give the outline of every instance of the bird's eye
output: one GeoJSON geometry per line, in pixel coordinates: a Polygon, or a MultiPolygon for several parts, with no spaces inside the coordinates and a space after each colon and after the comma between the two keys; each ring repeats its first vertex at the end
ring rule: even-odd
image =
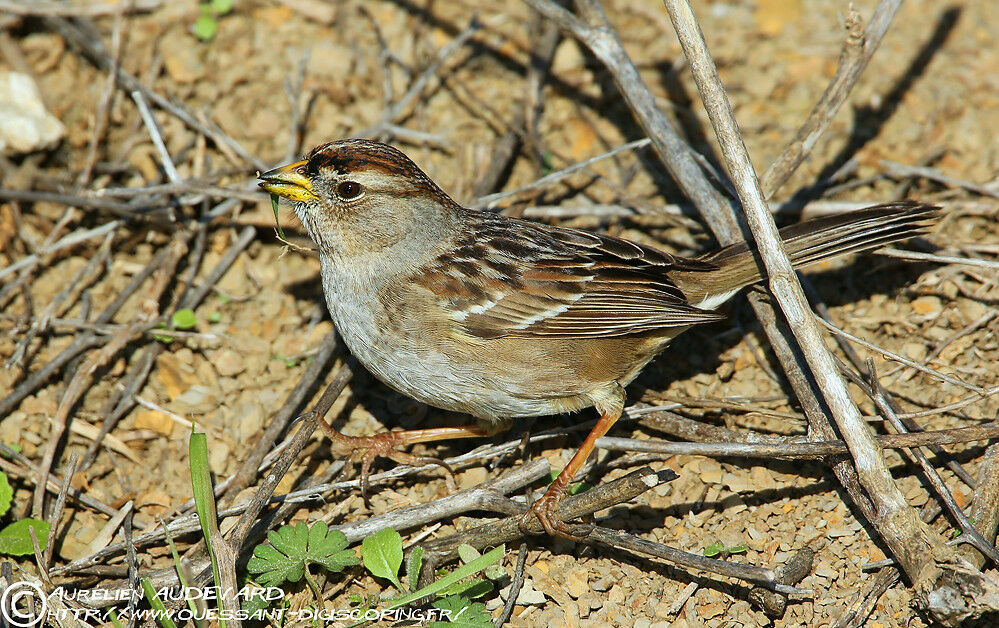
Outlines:
{"type": "Polygon", "coordinates": [[[359,197],[362,191],[362,187],[359,183],[352,181],[345,181],[338,184],[337,189],[337,195],[344,200],[349,200],[359,197]]]}

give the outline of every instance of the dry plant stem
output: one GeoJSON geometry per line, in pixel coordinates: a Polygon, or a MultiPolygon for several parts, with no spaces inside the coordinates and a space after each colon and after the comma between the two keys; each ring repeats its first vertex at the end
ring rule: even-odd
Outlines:
{"type": "MultiPolygon", "coordinates": [[[[9,476],[32,482],[37,475],[37,467],[28,461],[18,460],[24,466],[19,466],[9,461],[6,457],[13,458],[20,455],[6,448],[3,452],[5,457],[0,457],[0,469],[9,476]]],[[[114,516],[118,510],[77,490],[72,490],[71,494],[74,500],[95,511],[110,516],[114,516]]],[[[61,484],[56,481],[58,477],[50,474],[45,488],[51,493],[57,496],[61,493],[61,484]]]]}
{"type": "Polygon", "coordinates": [[[223,500],[231,502],[240,491],[247,487],[256,476],[261,463],[276,440],[287,428],[299,407],[305,402],[308,394],[318,380],[327,370],[327,366],[338,346],[336,331],[332,331],[322,340],[319,352],[309,365],[299,382],[289,395],[284,404],[269,423],[261,437],[257,440],[225,489],[223,500]]]}
{"type": "Polygon", "coordinates": [[[630,534],[598,526],[593,529],[586,540],[594,543],[606,545],[616,549],[623,549],[663,559],[671,563],[749,582],[763,586],[783,594],[809,594],[810,591],[796,589],[788,585],[777,583],[777,573],[771,569],[710,558],[686,552],[630,534]]]}
{"type": "Polygon", "coordinates": [[[442,498],[423,504],[419,504],[362,520],[333,527],[344,533],[350,542],[355,542],[383,528],[390,527],[396,530],[409,529],[442,519],[449,519],[460,514],[474,510],[498,511],[504,514],[515,514],[524,511],[522,506],[503,496],[540,479],[548,474],[550,469],[547,459],[539,459],[505,473],[499,477],[474,487],[461,490],[442,498]]]}
{"type": "Polygon", "coordinates": [[[380,120],[373,125],[357,133],[357,137],[366,137],[379,136],[385,133],[388,127],[398,120],[400,116],[407,112],[411,106],[423,92],[427,84],[445,62],[461,49],[464,45],[483,26],[474,18],[465,29],[441,48],[432,62],[413,83],[407,91],[398,101],[387,108],[380,120]]]}
{"type": "MultiPolygon", "coordinates": [[[[265,171],[266,165],[248,152],[237,142],[226,134],[214,124],[203,122],[181,105],[175,103],[157,93],[130,74],[118,67],[117,76],[118,87],[129,93],[139,91],[152,103],[180,120],[190,128],[210,139],[224,152],[233,153],[256,169],[265,171]]],[[[94,29],[92,24],[83,18],[73,20],[55,17],[44,17],[43,21],[48,27],[57,32],[71,45],[80,50],[87,59],[102,71],[111,71],[113,64],[100,39],[92,36],[94,29]]]]}
{"type": "Polygon", "coordinates": [[[351,379],[353,372],[345,363],[339,370],[311,412],[306,414],[303,422],[291,443],[261,483],[249,506],[240,517],[228,538],[233,547],[241,547],[243,542],[264,506],[268,503],[277,485],[297,458],[317,427],[351,379]]]}
{"type": "MultiPolygon", "coordinates": [[[[580,10],[587,14],[591,27],[549,0],[525,0],[533,7],[583,43],[607,66],[633,113],[653,141],[654,147],[671,174],[707,221],[719,242],[724,245],[742,241],[741,231],[727,200],[712,186],[692,155],[692,151],[678,135],[669,121],[656,105],[654,97],[641,79],[599,6],[594,0],[580,2],[580,10]]],[[[750,301],[769,338],[814,429],[822,429],[821,438],[833,439],[832,427],[828,426],[815,384],[800,368],[800,353],[787,342],[777,326],[775,312],[760,296],[752,295],[750,301]]],[[[842,462],[835,466],[836,474],[866,517],[872,515],[872,509],[859,488],[854,471],[842,462]]]]}
{"type": "Polygon", "coordinates": [[[471,206],[479,208],[492,208],[500,201],[530,191],[539,190],[553,185],[565,179],[595,163],[629,150],[636,150],[652,144],[650,139],[641,139],[626,143],[601,154],[574,164],[545,176],[530,183],[515,189],[496,193],[481,197],[474,201],[471,206]]]}
{"type": "MultiPolygon", "coordinates": [[[[931,451],[946,462],[947,466],[963,481],[969,486],[974,488],[974,480],[963,467],[946,452],[938,446],[932,446],[931,451]]],[[[802,285],[817,314],[827,322],[833,323],[833,319],[828,309],[817,294],[809,281],[803,277],[802,285]]],[[[836,335],[836,340],[841,349],[857,370],[862,371],[866,369],[866,364],[855,351],[850,343],[840,335],[836,335]]],[[[900,407],[886,390],[881,391],[896,414],[900,411],[900,407]]],[[[903,422],[910,431],[922,431],[921,427],[912,419],[907,419],[903,422]]],[[[851,371],[842,367],[849,377],[851,371]]],[[[925,359],[923,363],[928,363],[931,359],[925,359]]],[[[866,384],[858,384],[866,388],[866,384]]]]}
{"type": "Polygon", "coordinates": [[[924,261],[942,264],[954,264],[966,266],[974,266],[989,269],[994,271],[999,269],[999,261],[993,260],[988,260],[954,256],[944,256],[912,251],[905,251],[892,248],[888,248],[873,252],[881,256],[914,261],[924,261]]]}
{"type": "MultiPolygon", "coordinates": [[[[929,461],[925,453],[919,448],[909,449],[909,455],[915,459],[933,489],[937,494],[946,509],[957,522],[965,541],[999,564],[999,556],[992,544],[983,537],[968,520],[937,471],[929,461]]],[[[867,364],[869,381],[869,395],[882,415],[899,434],[907,433],[906,427],[896,414],[878,378],[873,359],[868,358],[867,364]]]]}
{"type": "Polygon", "coordinates": [[[527,71],[525,96],[523,104],[517,111],[505,134],[497,141],[491,152],[493,156],[489,166],[473,187],[472,193],[473,197],[481,197],[497,189],[503,175],[516,155],[519,147],[525,144],[529,145],[534,153],[538,153],[535,135],[532,130],[542,108],[543,88],[556,49],[561,37],[558,29],[538,16],[534,16],[533,23],[528,27],[528,31],[537,31],[536,36],[532,38],[532,43],[527,71]]]}
{"type": "Polygon", "coordinates": [[[951,187],[960,188],[979,195],[995,198],[999,198],[999,190],[985,186],[947,176],[935,168],[924,166],[912,166],[886,160],[881,160],[881,165],[886,168],[890,176],[911,178],[915,177],[922,178],[951,187]]]}
{"type": "Polygon", "coordinates": [[[111,252],[110,248],[115,236],[114,231],[106,235],[98,250],[83,267],[78,270],[65,288],[52,299],[43,311],[32,317],[31,325],[22,338],[18,342],[14,351],[5,366],[9,368],[16,364],[24,369],[24,359],[31,341],[40,333],[45,331],[48,327],[51,319],[58,316],[68,310],[76,301],[80,294],[101,275],[106,260],[111,252]]]}
{"type": "Polygon", "coordinates": [[[56,503],[50,514],[48,521],[50,533],[43,553],[41,566],[42,570],[46,572],[51,564],[52,557],[59,531],[58,527],[65,505],[66,499],[69,493],[72,477],[75,473],[78,467],[78,456],[74,453],[65,471],[63,481],[58,494],[56,503]]]}
{"type": "MultiPolygon", "coordinates": [[[[240,602],[237,596],[238,589],[236,574],[236,563],[238,556],[234,548],[239,546],[231,543],[217,530],[211,536],[210,542],[218,565],[219,576],[220,598],[219,602],[220,606],[230,611],[234,611],[240,608],[240,602]]],[[[226,622],[226,626],[237,628],[241,626],[238,615],[234,614],[233,618],[226,622]]]]}
{"type": "Polygon", "coordinates": [[[718,426],[684,417],[669,411],[656,411],[645,415],[638,419],[638,423],[644,427],[663,432],[682,439],[695,442],[750,443],[781,445],[804,441],[804,437],[785,437],[751,431],[736,430],[718,426]]]}
{"type": "MultiPolygon", "coordinates": [[[[558,518],[564,521],[570,521],[628,501],[657,486],[677,478],[676,474],[668,469],[657,473],[646,467],[582,493],[568,497],[559,505],[558,518]]],[[[466,531],[420,544],[439,564],[457,558],[457,546],[466,543],[480,550],[523,538],[525,534],[520,527],[522,515],[517,513],[494,522],[486,523],[466,531]]],[[[544,531],[536,518],[532,518],[527,525],[529,534],[537,534],[544,531]]]]}
{"type": "MultiPolygon", "coordinates": [[[[805,441],[795,437],[783,438],[769,442],[740,442],[724,441],[676,442],[651,439],[634,439],[615,437],[604,437],[598,440],[597,446],[602,449],[632,452],[640,452],[676,455],[684,454],[715,457],[730,456],[761,458],[809,459],[848,454],[849,450],[847,443],[841,440],[819,441],[805,441]]],[[[999,422],[992,422],[984,425],[936,431],[911,432],[875,436],[876,447],[888,449],[903,449],[988,440],[999,438],[999,422]]]]}
{"type": "Polygon", "coordinates": [[[793,139],[774,162],[761,179],[761,188],[769,199],[786,181],[811,151],[853,89],[888,29],[894,16],[903,0],[880,0],[865,29],[861,31],[860,19],[851,5],[847,15],[847,37],[844,42],[836,73],[823,94],[793,139]]]}
{"type": "Polygon", "coordinates": [[[106,235],[124,224],[123,220],[116,220],[94,228],[80,232],[73,232],[54,243],[40,249],[10,265],[0,270],[0,279],[23,268],[32,268],[39,263],[41,257],[45,257],[65,248],[90,239],[106,235]]]}
{"type": "Polygon", "coordinates": [[[171,183],[180,183],[182,179],[177,170],[162,137],[162,133],[144,96],[140,90],[131,90],[130,95],[134,101],[153,144],[160,158],[161,164],[171,183]]]}
{"type": "Polygon", "coordinates": [[[895,484],[873,437],[853,402],[826,346],[782,245],[764,199],[722,85],[690,6],[685,0],[665,0],[666,6],[690,65],[691,71],[722,148],[726,163],[747,215],[754,240],[762,258],[771,291],[790,324],[794,336],[851,453],[860,481],[876,508],[876,518],[872,521],[913,584],[920,604],[942,623],[954,623],[990,608],[999,608],[999,586],[986,580],[951,552],[918,517],[895,484]]]}
{"type": "Polygon", "coordinates": [[[155,358],[162,349],[157,349],[158,344],[149,343],[141,351],[141,355],[136,359],[131,360],[123,383],[114,388],[108,400],[102,408],[100,415],[104,417],[97,435],[89,445],[81,463],[81,468],[85,470],[93,463],[104,439],[114,428],[122,417],[135,406],[135,395],[148,377],[155,362],[155,358]]]}
{"type": "Polygon", "coordinates": [[[129,343],[155,325],[154,321],[158,314],[158,300],[165,291],[181,258],[187,251],[187,241],[183,238],[175,238],[170,247],[170,252],[165,263],[160,269],[155,281],[141,307],[141,313],[130,325],[111,338],[109,342],[90,356],[73,377],[62,398],[52,423],[52,428],[42,461],[39,466],[39,478],[35,487],[32,509],[34,518],[42,518],[45,489],[45,480],[54,461],[55,455],[69,420],[71,410],[84,393],[97,369],[108,362],[129,343]]]}
{"type": "Polygon", "coordinates": [[[44,191],[0,189],[0,199],[30,202],[52,202],[82,208],[98,209],[107,211],[119,216],[129,218],[139,218],[164,225],[168,223],[158,214],[162,212],[160,208],[150,207],[137,208],[130,204],[89,196],[64,194],[44,191]]]}
{"type": "Polygon", "coordinates": [[[524,0],[529,6],[557,24],[563,31],[577,39],[589,49],[610,71],[617,86],[639,123],[646,132],[662,162],[687,196],[711,224],[716,236],[724,234],[728,243],[739,239],[740,229],[726,199],[711,185],[693,156],[692,151],[657,105],[654,96],[645,84],[596,0],[579,0],[578,8],[586,17],[584,21],[550,0],[524,0]]]}
{"type": "Polygon", "coordinates": [[[868,342],[841,329],[821,318],[812,316],[812,320],[816,321],[834,333],[850,340],[870,350],[945,382],[974,392],[984,397],[988,394],[988,390],[975,384],[970,384],[892,352],[868,342]]]}
{"type": "Polygon", "coordinates": [[[111,104],[116,90],[117,74],[121,61],[124,20],[124,13],[127,8],[123,3],[119,11],[115,13],[110,55],[111,61],[111,67],[107,74],[105,87],[96,108],[86,162],[82,172],[77,179],[77,185],[81,188],[86,187],[91,181],[94,168],[98,159],[98,147],[102,144],[107,128],[111,104]]]}
{"type": "Polygon", "coordinates": [[[865,625],[867,619],[873,610],[881,596],[900,579],[900,572],[892,566],[879,571],[876,577],[840,615],[833,628],[859,628],[865,625]]]}
{"type": "Polygon", "coordinates": [[[505,602],[503,610],[499,618],[494,621],[494,628],[500,628],[510,619],[518,597],[525,580],[525,575],[526,562],[528,555],[528,546],[526,542],[522,542],[519,548],[517,562],[511,583],[507,601],[505,602]]]}
{"type": "MultiPolygon", "coordinates": [[[[358,480],[324,483],[293,491],[276,498],[272,497],[269,503],[288,505],[312,502],[331,491],[342,490],[356,490],[359,486],[359,479],[358,480]]],[[[448,459],[446,463],[454,469],[464,468],[472,462],[477,462],[503,455],[522,446],[521,438],[498,445],[484,445],[468,453],[448,459]]],[[[54,569],[52,573],[58,575],[76,572],[83,569],[90,569],[106,558],[120,554],[126,547],[119,543],[108,546],[92,555],[54,569]]],[[[397,466],[388,471],[370,476],[373,482],[384,482],[425,472],[433,467],[429,465],[422,467],[397,466]]],[[[194,514],[177,517],[166,526],[172,535],[178,535],[193,532],[201,529],[194,514]]],[[[143,547],[162,540],[166,537],[161,527],[153,526],[152,530],[135,539],[136,546],[143,547]]],[[[220,519],[243,514],[254,502],[243,502],[219,511],[220,519]]],[[[118,511],[85,496],[81,496],[85,504],[98,511],[113,516],[118,511]]],[[[531,443],[564,436],[565,429],[554,429],[531,437],[531,443]]],[[[22,477],[26,474],[11,465],[13,472],[7,467],[10,463],[0,456],[0,466],[10,474],[22,477]]],[[[594,422],[586,422],[578,428],[584,430],[591,428],[594,422]]],[[[58,485],[50,481],[50,492],[58,493],[58,485]]],[[[34,466],[28,461],[22,461],[29,469],[34,476],[34,466]]]]}
{"type": "Polygon", "coordinates": [[[126,13],[135,13],[152,11],[165,4],[167,0],[127,0],[112,4],[105,3],[89,4],[81,2],[73,3],[38,0],[1,0],[0,5],[0,12],[5,12],[23,16],[50,16],[77,17],[81,16],[96,17],[126,13]]]}
{"type": "MultiPolygon", "coordinates": [[[[808,419],[810,439],[828,441],[836,440],[836,434],[828,417],[828,408],[821,397],[816,379],[803,367],[804,359],[798,346],[791,341],[791,331],[784,319],[778,316],[771,302],[761,292],[750,292],[748,298],[794,392],[808,419]]],[[[832,466],[834,474],[845,489],[854,505],[865,519],[873,520],[875,516],[874,506],[860,485],[856,468],[845,458],[834,462],[832,466]]]]}
{"type": "MultiPolygon", "coordinates": [[[[777,584],[793,586],[809,575],[812,569],[815,552],[806,546],[798,550],[786,563],[775,570],[777,584]]],[[[769,589],[763,586],[754,586],[748,596],[749,601],[762,609],[770,618],[782,618],[786,610],[788,600],[786,595],[769,589]]]]}
{"type": "MultiPolygon", "coordinates": [[[[972,501],[970,517],[981,534],[987,541],[994,543],[999,523],[999,442],[988,446],[979,470],[979,478],[972,501]]],[[[985,562],[985,556],[967,545],[957,551],[976,568],[981,569],[985,562]]]]}

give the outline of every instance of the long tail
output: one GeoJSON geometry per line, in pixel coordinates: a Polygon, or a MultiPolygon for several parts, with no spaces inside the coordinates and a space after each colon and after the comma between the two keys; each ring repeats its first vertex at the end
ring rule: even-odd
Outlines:
{"type": "MultiPolygon", "coordinates": [[[[780,233],[792,264],[796,267],[803,267],[841,256],[870,250],[925,233],[938,217],[939,207],[914,201],[902,201],[874,206],[846,214],[817,218],[781,229],[780,233]]],[[[741,288],[761,279],[755,259],[745,242],[726,247],[701,259],[716,265],[716,269],[703,272],[675,273],[671,276],[692,303],[706,309],[716,307],[741,288]]]]}

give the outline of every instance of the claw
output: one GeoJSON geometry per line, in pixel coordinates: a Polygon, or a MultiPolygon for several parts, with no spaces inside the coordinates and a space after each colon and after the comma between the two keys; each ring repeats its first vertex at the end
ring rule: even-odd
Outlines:
{"type": "Polygon", "coordinates": [[[446,473],[446,482],[449,491],[457,490],[453,470],[442,460],[434,457],[418,456],[399,451],[394,447],[405,444],[409,441],[407,432],[385,432],[369,437],[348,437],[336,431],[324,421],[323,426],[333,443],[332,449],[337,454],[360,461],[360,488],[365,505],[370,508],[369,494],[370,483],[369,478],[372,464],[377,457],[388,458],[398,463],[413,466],[420,466],[431,464],[441,467],[446,473]]]}
{"type": "Polygon", "coordinates": [[[520,530],[526,534],[531,533],[530,526],[535,516],[548,535],[560,537],[579,542],[584,541],[594,528],[595,524],[570,525],[559,517],[557,513],[558,508],[565,495],[564,491],[548,491],[530,507],[518,523],[520,530]]]}

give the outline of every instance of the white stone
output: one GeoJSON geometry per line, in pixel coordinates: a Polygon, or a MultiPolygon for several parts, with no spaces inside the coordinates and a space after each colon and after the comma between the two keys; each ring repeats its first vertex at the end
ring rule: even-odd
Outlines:
{"type": "Polygon", "coordinates": [[[27,153],[52,145],[65,135],[66,129],[60,121],[46,111],[37,87],[31,77],[25,74],[10,72],[0,73],[0,154],[14,154],[27,153]]]}

